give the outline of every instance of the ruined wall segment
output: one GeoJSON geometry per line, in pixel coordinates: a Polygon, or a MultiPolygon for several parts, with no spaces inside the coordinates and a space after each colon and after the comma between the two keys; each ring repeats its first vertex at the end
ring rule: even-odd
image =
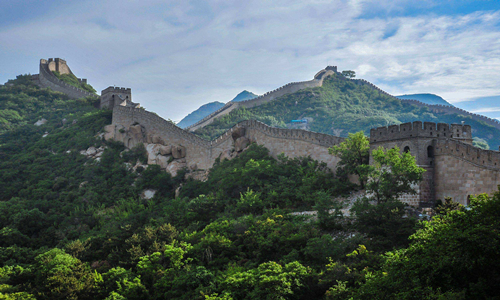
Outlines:
{"type": "Polygon", "coordinates": [[[436,155],[435,173],[436,199],[442,200],[446,197],[452,197],[454,201],[458,202],[465,205],[468,204],[468,196],[483,193],[492,194],[497,191],[500,184],[500,152],[496,151],[481,149],[457,140],[446,139],[436,141],[436,155]]]}
{"type": "Polygon", "coordinates": [[[431,205],[436,199],[444,200],[444,197],[452,197],[455,201],[467,205],[467,196],[483,193],[492,193],[496,191],[500,181],[500,152],[480,149],[472,145],[472,131],[470,125],[421,122],[414,122],[384,127],[375,128],[370,131],[370,146],[371,150],[381,147],[388,149],[396,146],[402,151],[409,151],[416,159],[417,164],[427,170],[420,185],[416,187],[417,195],[405,195],[400,200],[412,205],[431,205]]]}
{"type": "Polygon", "coordinates": [[[337,72],[337,66],[328,66],[327,68],[318,72],[311,81],[292,82],[258,97],[251,99],[235,103],[231,102],[227,103],[225,106],[194,124],[186,128],[188,131],[194,131],[211,123],[217,118],[227,114],[236,109],[241,107],[250,108],[258,106],[266,103],[288,94],[294,93],[302,89],[318,87],[322,85],[325,78],[337,72]]]}
{"type": "Polygon", "coordinates": [[[479,114],[471,113],[465,110],[456,107],[438,104],[431,105],[417,100],[409,99],[400,99],[384,91],[375,85],[363,79],[349,79],[360,85],[365,85],[370,87],[387,96],[398,100],[406,104],[411,105],[415,105],[421,107],[427,107],[430,111],[434,113],[451,114],[462,114],[468,116],[477,121],[481,121],[500,130],[500,120],[490,118],[479,114]]]}
{"type": "MultiPolygon", "coordinates": [[[[33,82],[43,88],[49,88],[55,91],[61,92],[67,95],[69,98],[74,99],[82,98],[90,96],[94,96],[96,95],[73,86],[68,84],[58,79],[52,72],[53,71],[61,70],[66,73],[60,73],[63,74],[67,74],[71,73],[71,71],[64,60],[56,58],[47,60],[41,58],[39,68],[39,73],[32,76],[33,82]]],[[[86,82],[86,79],[78,79],[82,82],[86,82]]]]}
{"type": "Polygon", "coordinates": [[[100,108],[105,108],[112,109],[116,106],[126,106],[138,108],[141,106],[136,103],[132,102],[132,96],[130,88],[116,87],[111,86],[101,91],[100,104],[100,108]]]}
{"type": "Polygon", "coordinates": [[[326,163],[334,171],[339,158],[328,154],[328,148],[343,141],[343,138],[302,130],[295,130],[274,128],[257,121],[242,121],[213,141],[208,141],[178,127],[174,124],[165,120],[157,115],[146,110],[129,107],[115,106],[113,110],[113,137],[118,140],[123,141],[128,148],[135,146],[138,142],[151,143],[159,143],[170,146],[181,146],[186,148],[185,159],[188,167],[192,169],[209,169],[217,158],[223,158],[230,152],[237,151],[238,147],[235,142],[235,132],[243,128],[244,138],[264,146],[270,150],[270,155],[276,157],[282,153],[292,158],[307,156],[326,163]],[[139,125],[144,128],[143,141],[134,138],[129,134],[130,128],[139,125]]]}

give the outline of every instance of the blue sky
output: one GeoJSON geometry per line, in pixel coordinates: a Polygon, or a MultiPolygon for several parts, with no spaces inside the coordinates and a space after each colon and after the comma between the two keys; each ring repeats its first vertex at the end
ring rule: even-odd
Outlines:
{"type": "Polygon", "coordinates": [[[83,0],[78,1],[4,0],[0,2],[0,83],[21,73],[37,73],[39,58],[64,57],[76,75],[87,79],[98,91],[113,85],[133,88],[133,100],[166,118],[178,120],[203,104],[213,101],[227,102],[244,89],[260,94],[290,82],[308,80],[318,71],[328,65],[337,65],[340,70],[355,70],[360,78],[367,79],[392,94],[436,93],[457,106],[463,105],[489,116],[500,117],[500,79],[500,1],[404,1],[325,1],[321,0],[303,1],[173,1],[155,0],[151,1],[83,0]]]}

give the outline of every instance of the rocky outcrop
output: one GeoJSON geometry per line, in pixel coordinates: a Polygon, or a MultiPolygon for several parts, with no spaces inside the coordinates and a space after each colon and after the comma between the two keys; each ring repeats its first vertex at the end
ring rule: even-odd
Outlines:
{"type": "Polygon", "coordinates": [[[43,118],[34,123],[35,126],[39,126],[43,125],[47,123],[47,120],[43,118]]]}
{"type": "MultiPolygon", "coordinates": [[[[128,149],[130,149],[140,144],[143,144],[147,153],[147,165],[158,165],[163,169],[170,173],[172,176],[176,176],[181,169],[188,167],[188,163],[186,160],[186,147],[179,145],[169,145],[158,135],[146,132],[145,127],[139,124],[134,124],[127,128],[121,125],[109,125],[105,126],[103,136],[105,140],[114,140],[123,142],[128,149]]],[[[196,170],[197,166],[195,162],[190,166],[190,170],[196,170]]]]}

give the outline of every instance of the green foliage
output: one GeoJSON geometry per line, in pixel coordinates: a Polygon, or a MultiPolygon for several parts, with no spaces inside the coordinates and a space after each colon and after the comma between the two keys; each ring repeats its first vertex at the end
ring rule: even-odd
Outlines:
{"type": "Polygon", "coordinates": [[[416,194],[413,186],[422,180],[422,175],[426,170],[417,166],[414,156],[405,152],[401,153],[398,147],[386,150],[380,147],[372,151],[372,155],[374,163],[368,169],[368,178],[367,191],[373,193],[377,202],[380,203],[395,199],[404,194],[416,194]]]}
{"type": "MultiPolygon", "coordinates": [[[[1,122],[0,141],[0,299],[318,299],[375,298],[415,290],[419,298],[425,298],[420,291],[429,291],[438,296],[480,298],[491,293],[498,277],[497,240],[497,206],[493,200],[472,203],[471,211],[445,203],[441,215],[418,232],[409,246],[407,236],[414,233],[416,221],[405,216],[405,205],[394,200],[400,192],[407,192],[403,183],[419,178],[409,158],[392,152],[380,152],[379,168],[370,169],[372,178],[380,178],[381,205],[357,202],[350,217],[344,217],[338,197],[351,191],[353,186],[345,179],[348,172],[345,167],[338,170],[337,177],[326,170],[325,165],[309,158],[291,159],[283,155],[273,158],[265,148],[254,144],[231,160],[216,161],[205,182],[185,178],[182,171],[175,178],[154,165],[135,172],[130,166],[147,158],[142,146],[126,151],[122,143],[103,141],[100,135],[103,127],[111,122],[111,112],[93,108],[93,99],[68,100],[64,95],[32,86],[30,76],[19,76],[11,86],[0,87],[1,122]],[[79,152],[91,146],[106,148],[99,160],[88,158],[79,152]],[[138,197],[145,188],[158,191],[153,199],[146,200],[138,197]],[[427,264],[432,265],[431,282],[426,281],[427,264]],[[39,127],[32,124],[43,117],[48,123],[39,127]],[[316,209],[317,215],[299,212],[316,209]],[[444,256],[443,266],[434,258],[444,256]],[[382,255],[385,250],[395,250],[392,254],[382,255]],[[393,175],[382,173],[392,168],[393,175]],[[395,191],[388,192],[390,181],[395,191]],[[406,172],[406,177],[393,177],[406,172]],[[463,266],[454,265],[457,259],[463,266]],[[436,249],[427,249],[427,243],[436,249]]],[[[264,117],[266,121],[286,126],[280,117],[264,117]]],[[[341,89],[352,91],[357,88],[347,82],[341,89]]],[[[366,140],[359,132],[356,136],[363,146],[366,140]]],[[[242,117],[253,112],[242,110],[242,117]]],[[[360,163],[367,164],[363,153],[360,163]]],[[[350,153],[344,149],[347,161],[350,153]]]]}
{"type": "Polygon", "coordinates": [[[412,242],[408,248],[387,253],[382,270],[367,276],[366,283],[353,293],[354,299],[498,299],[497,289],[499,282],[500,261],[497,254],[500,241],[500,222],[498,218],[500,211],[500,194],[496,193],[492,198],[482,195],[472,199],[470,209],[461,209],[452,211],[445,215],[435,217],[431,222],[423,222],[424,227],[411,237],[412,242]]]}
{"type": "Polygon", "coordinates": [[[388,96],[368,85],[358,84],[340,74],[334,74],[324,79],[323,86],[305,89],[280,97],[276,100],[253,108],[243,108],[232,111],[228,114],[216,119],[210,124],[194,132],[207,139],[214,139],[241,121],[251,119],[260,121],[271,126],[283,128],[292,121],[307,117],[312,119],[308,124],[311,131],[347,137],[349,133],[362,131],[368,135],[371,128],[416,121],[451,123],[460,124],[462,120],[476,130],[475,135],[487,142],[492,149],[496,149],[500,144],[500,131],[494,127],[467,115],[432,112],[429,108],[413,105],[388,96]]]}
{"type": "Polygon", "coordinates": [[[369,141],[362,131],[354,134],[349,133],[348,138],[340,144],[329,149],[329,153],[337,156],[341,159],[338,164],[338,168],[343,168],[343,170],[338,170],[338,172],[345,172],[349,174],[354,174],[358,176],[361,188],[364,188],[369,171],[368,165],[369,163],[369,141]]]}
{"type": "Polygon", "coordinates": [[[354,78],[355,76],[355,71],[349,70],[345,70],[341,72],[342,75],[348,78],[354,78]]]}
{"type": "Polygon", "coordinates": [[[72,73],[68,74],[61,74],[57,71],[53,71],[53,74],[60,80],[68,84],[76,87],[88,92],[92,93],[96,93],[96,90],[90,85],[86,83],[82,82],[79,81],[77,77],[73,74],[72,73]]]}

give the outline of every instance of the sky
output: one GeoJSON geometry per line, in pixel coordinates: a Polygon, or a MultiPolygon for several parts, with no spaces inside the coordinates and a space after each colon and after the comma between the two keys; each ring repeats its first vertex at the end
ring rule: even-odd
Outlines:
{"type": "Polygon", "coordinates": [[[1,0],[0,5],[0,84],[20,74],[37,74],[39,58],[63,57],[77,77],[85,78],[99,91],[113,85],[132,88],[132,100],[163,117],[178,121],[203,104],[214,101],[227,102],[244,89],[260,95],[290,82],[310,80],[320,70],[329,65],[336,65],[341,70],[354,70],[359,78],[368,80],[391,94],[433,93],[460,107],[461,103],[482,114],[500,118],[500,0],[417,1],[403,0],[384,1],[346,0],[331,1],[315,0],[288,1],[282,0],[246,1],[85,0],[1,0]]]}

